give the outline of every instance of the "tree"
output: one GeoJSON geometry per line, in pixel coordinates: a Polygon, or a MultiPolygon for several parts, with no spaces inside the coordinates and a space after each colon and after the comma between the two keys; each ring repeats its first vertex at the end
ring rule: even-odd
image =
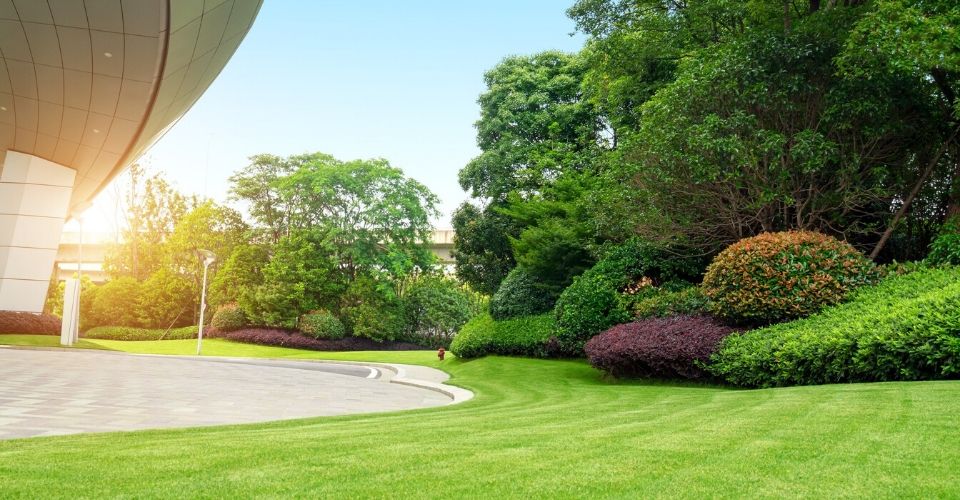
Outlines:
{"type": "Polygon", "coordinates": [[[835,65],[852,27],[867,10],[858,2],[703,2],[582,0],[571,11],[579,26],[591,34],[591,47],[593,63],[587,84],[611,102],[600,100],[618,129],[619,150],[603,176],[624,180],[620,197],[635,207],[634,230],[643,238],[669,245],[690,245],[707,254],[743,237],[786,228],[813,229],[845,237],[866,246],[889,218],[889,201],[903,193],[924,152],[931,122],[929,98],[910,78],[857,79],[838,74],[835,65]],[[648,71],[659,60],[672,61],[669,73],[648,71]]]}
{"type": "Polygon", "coordinates": [[[519,235],[519,229],[508,216],[499,213],[490,207],[481,209],[468,202],[464,202],[454,213],[452,221],[455,231],[453,249],[456,276],[462,281],[478,292],[488,295],[495,293],[501,282],[516,265],[509,237],[519,235]]]}
{"type": "Polygon", "coordinates": [[[128,181],[123,206],[126,215],[121,233],[122,241],[108,250],[104,263],[104,268],[111,277],[128,276],[138,280],[143,280],[162,267],[164,259],[163,244],[179,220],[188,210],[190,205],[195,203],[174,189],[159,172],[148,176],[147,172],[135,163],[128,171],[128,181]]]}
{"type": "MultiPolygon", "coordinates": [[[[520,237],[523,229],[542,221],[528,216],[540,208],[522,209],[524,203],[538,203],[551,198],[544,194],[558,179],[593,169],[597,160],[609,146],[604,135],[604,122],[593,105],[584,99],[581,86],[587,67],[582,57],[558,52],[544,52],[537,55],[509,57],[485,74],[487,89],[480,97],[481,117],[476,124],[481,154],[462,169],[459,175],[461,186],[479,200],[482,208],[466,202],[454,214],[453,223],[456,233],[454,248],[458,276],[481,293],[493,294],[507,274],[516,264],[511,238],[520,237]]],[[[528,240],[535,234],[542,241],[573,243],[569,233],[555,217],[539,228],[528,232],[528,240]]],[[[573,249],[573,255],[583,255],[584,248],[573,249]]]]}
{"type": "Polygon", "coordinates": [[[197,293],[194,285],[189,278],[165,268],[154,273],[140,286],[136,309],[140,324],[149,328],[166,328],[196,324],[197,322],[193,315],[194,310],[197,306],[197,293]]]}
{"type": "Polygon", "coordinates": [[[253,289],[238,296],[238,304],[253,324],[287,328],[295,328],[300,315],[316,309],[333,309],[347,285],[339,268],[334,249],[323,230],[306,230],[296,232],[282,238],[274,248],[274,254],[262,269],[262,283],[253,289]]]}
{"type": "Polygon", "coordinates": [[[238,302],[242,294],[249,293],[263,283],[263,269],[269,261],[268,247],[263,245],[242,243],[237,245],[219,268],[210,283],[208,295],[208,302],[214,307],[234,302],[238,302]]]}
{"type": "Polygon", "coordinates": [[[90,326],[124,326],[133,327],[140,326],[140,319],[137,312],[141,289],[140,284],[133,277],[125,276],[110,281],[99,287],[94,295],[91,306],[90,326]]]}
{"type": "Polygon", "coordinates": [[[960,23],[960,6],[951,1],[884,0],[877,3],[876,9],[864,16],[854,27],[838,62],[842,71],[851,78],[869,79],[894,77],[911,79],[915,86],[937,96],[939,117],[932,119],[944,125],[931,136],[928,160],[924,168],[918,171],[910,192],[890,205],[897,210],[881,238],[870,255],[874,257],[881,252],[903,218],[909,217],[911,206],[919,196],[922,201],[924,188],[937,190],[946,201],[945,211],[935,217],[939,222],[960,213],[960,147],[956,140],[960,125],[960,45],[957,28],[960,23]],[[948,179],[939,189],[931,180],[948,179]]]}
{"type": "MultiPolygon", "coordinates": [[[[230,256],[234,247],[245,241],[247,227],[239,213],[231,208],[218,205],[208,200],[198,205],[180,219],[164,245],[166,268],[175,272],[188,279],[191,285],[190,295],[195,305],[193,312],[188,316],[196,322],[199,316],[199,308],[204,268],[203,262],[199,251],[202,249],[211,251],[222,261],[230,256]]],[[[209,270],[208,283],[215,279],[217,266],[213,265],[209,270]]]]}
{"type": "Polygon", "coordinates": [[[482,152],[459,172],[460,185],[474,197],[502,202],[510,192],[534,193],[564,171],[584,169],[589,166],[600,148],[602,123],[594,107],[583,99],[581,85],[586,66],[582,57],[558,52],[545,52],[530,56],[509,57],[485,74],[487,89],[480,97],[481,117],[475,124],[478,132],[477,141],[482,152]]]}
{"type": "Polygon", "coordinates": [[[299,208],[299,198],[287,196],[280,193],[280,180],[298,170],[308,163],[329,157],[320,153],[289,156],[285,158],[268,154],[260,154],[249,157],[250,164],[230,177],[230,195],[233,200],[241,200],[247,203],[249,213],[258,224],[258,229],[266,235],[266,240],[272,243],[278,242],[282,237],[291,234],[293,212],[299,208]]]}

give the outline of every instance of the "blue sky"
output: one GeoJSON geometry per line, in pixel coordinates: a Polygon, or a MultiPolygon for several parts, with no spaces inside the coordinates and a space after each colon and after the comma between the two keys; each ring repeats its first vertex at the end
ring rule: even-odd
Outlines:
{"type": "Polygon", "coordinates": [[[285,155],[318,150],[342,159],[384,157],[438,194],[444,215],[436,225],[448,227],[450,212],[466,198],[457,182],[457,171],[478,153],[473,124],[480,115],[476,99],[484,88],[482,74],[508,55],[533,53],[550,49],[576,51],[584,44],[582,35],[570,36],[575,28],[564,12],[573,0],[353,0],[266,0],[251,31],[223,72],[182,120],[143,157],[140,162],[167,173],[181,191],[202,194],[225,202],[228,175],[245,165],[247,156],[261,152],[285,155]]]}

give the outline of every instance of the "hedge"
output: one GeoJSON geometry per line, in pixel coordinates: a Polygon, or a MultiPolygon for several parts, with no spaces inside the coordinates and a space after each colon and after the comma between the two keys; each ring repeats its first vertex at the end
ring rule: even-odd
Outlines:
{"type": "Polygon", "coordinates": [[[36,314],[24,312],[10,311],[0,311],[0,333],[7,334],[27,334],[50,335],[59,335],[61,332],[61,321],[58,317],[48,314],[36,314]]]}
{"type": "Polygon", "coordinates": [[[198,330],[198,326],[190,326],[168,330],[164,329],[152,329],[128,327],[122,327],[106,326],[92,328],[83,333],[82,338],[93,339],[131,341],[175,340],[184,339],[192,339],[197,337],[198,330]]]}
{"type": "Polygon", "coordinates": [[[733,332],[731,328],[721,324],[711,317],[682,315],[662,318],[651,318],[616,326],[588,341],[584,348],[591,366],[605,371],[616,377],[652,377],[698,379],[703,378],[707,375],[702,367],[716,350],[720,341],[733,332]]]}
{"type": "Polygon", "coordinates": [[[453,340],[450,351],[460,358],[473,358],[491,354],[542,357],[556,355],[553,339],[555,324],[554,316],[549,313],[500,321],[496,321],[488,314],[484,313],[474,318],[465,325],[453,340]]]}
{"type": "Polygon", "coordinates": [[[537,282],[537,278],[523,267],[517,267],[512,270],[501,283],[497,291],[490,300],[490,315],[496,320],[503,320],[518,317],[535,315],[550,311],[556,302],[556,295],[537,282]]]}
{"type": "Polygon", "coordinates": [[[877,286],[863,288],[854,294],[849,302],[829,308],[811,317],[755,330],[726,338],[712,358],[709,370],[736,386],[762,387],[853,382],[960,378],[960,267],[923,270],[887,279],[877,286]]]}

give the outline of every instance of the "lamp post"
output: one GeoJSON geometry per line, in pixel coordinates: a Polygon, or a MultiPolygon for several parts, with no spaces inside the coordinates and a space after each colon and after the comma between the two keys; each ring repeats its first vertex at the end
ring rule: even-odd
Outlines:
{"type": "Polygon", "coordinates": [[[208,250],[201,249],[199,252],[203,259],[204,270],[203,275],[203,281],[201,299],[200,317],[198,334],[197,355],[201,355],[204,323],[204,315],[206,307],[205,299],[207,276],[209,266],[215,261],[216,257],[214,253],[208,250]]]}

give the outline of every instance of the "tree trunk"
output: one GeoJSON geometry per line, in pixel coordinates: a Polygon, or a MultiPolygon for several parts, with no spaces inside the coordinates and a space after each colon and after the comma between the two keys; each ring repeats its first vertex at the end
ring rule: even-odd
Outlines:
{"type": "Polygon", "coordinates": [[[953,133],[945,140],[929,162],[912,189],[897,212],[870,255],[870,259],[875,259],[890,238],[897,225],[909,208],[915,198],[947,148],[960,131],[960,127],[954,129],[953,133]]]}

